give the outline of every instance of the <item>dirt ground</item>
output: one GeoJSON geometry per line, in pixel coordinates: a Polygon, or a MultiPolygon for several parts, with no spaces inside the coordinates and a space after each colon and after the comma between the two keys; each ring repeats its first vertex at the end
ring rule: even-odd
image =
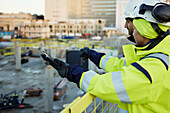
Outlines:
{"type": "MultiPolygon", "coordinates": [[[[43,74],[45,74],[45,63],[39,58],[33,58],[27,57],[27,58],[29,61],[27,63],[23,64],[22,65],[21,71],[16,71],[14,62],[10,63],[8,62],[14,60],[14,56],[9,56],[0,59],[0,94],[6,94],[10,92],[16,90],[21,96],[25,89],[31,89],[31,88],[35,89],[39,88],[43,90],[44,91],[44,83],[43,84],[44,81],[43,74]]],[[[19,109],[9,109],[0,111],[0,113],[43,113],[44,111],[44,103],[45,105],[44,96],[44,92],[43,93],[42,92],[40,97],[25,97],[24,103],[27,103],[33,106],[33,108],[19,109]]],[[[54,101],[53,107],[53,111],[54,113],[58,113],[63,110],[63,105],[66,104],[70,103],[77,97],[83,93],[80,89],[77,88],[76,84],[70,82],[65,79],[63,80],[67,81],[67,85],[66,96],[62,99],[64,100],[54,101]]],[[[56,74],[54,76],[54,82],[63,79],[56,74]]]]}

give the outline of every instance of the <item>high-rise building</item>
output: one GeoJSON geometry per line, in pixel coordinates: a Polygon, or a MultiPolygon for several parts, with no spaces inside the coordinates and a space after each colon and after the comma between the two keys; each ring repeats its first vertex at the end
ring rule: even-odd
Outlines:
{"type": "Polygon", "coordinates": [[[81,3],[78,3],[82,0],[45,0],[45,19],[50,20],[65,19],[74,19],[78,18],[78,15],[79,9],[78,9],[80,5],[79,4],[81,3]]]}
{"type": "Polygon", "coordinates": [[[115,26],[116,18],[116,0],[81,0],[81,18],[84,19],[90,19],[88,18],[95,19],[105,19],[106,21],[106,26],[115,26]]]}
{"type": "MultiPolygon", "coordinates": [[[[124,25],[125,21],[124,18],[122,18],[124,11],[124,9],[126,5],[129,0],[44,0],[46,1],[45,6],[45,19],[51,20],[70,19],[105,19],[106,21],[106,26],[112,26],[117,28],[117,32],[120,32],[127,33],[127,31],[128,30],[124,29],[124,25]]],[[[166,2],[170,4],[170,0],[165,0],[166,2]]]]}
{"type": "Polygon", "coordinates": [[[45,19],[49,20],[62,19],[66,19],[67,17],[67,11],[66,13],[67,9],[66,10],[67,6],[67,0],[45,0],[45,19]]]}
{"type": "Polygon", "coordinates": [[[116,0],[46,0],[45,5],[45,19],[51,20],[64,19],[105,19],[106,21],[106,25],[109,26],[115,26],[116,18],[116,0]]]}
{"type": "Polygon", "coordinates": [[[116,3],[116,11],[117,9],[116,18],[116,28],[117,32],[124,33],[128,34],[127,33],[127,29],[124,28],[125,20],[122,16],[124,15],[124,11],[127,4],[129,0],[117,0],[116,3]]]}

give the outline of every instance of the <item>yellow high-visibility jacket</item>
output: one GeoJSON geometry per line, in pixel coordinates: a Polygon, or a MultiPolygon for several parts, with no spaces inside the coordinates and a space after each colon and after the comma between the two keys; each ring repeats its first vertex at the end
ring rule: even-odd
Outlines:
{"type": "Polygon", "coordinates": [[[108,72],[102,75],[100,75],[95,72],[91,70],[83,73],[80,80],[79,85],[82,90],[90,93],[102,99],[113,103],[117,103],[121,105],[124,110],[130,113],[170,113],[170,74],[169,67],[170,45],[170,34],[163,39],[160,43],[150,50],[143,50],[150,45],[149,44],[144,47],[137,47],[133,45],[129,45],[123,46],[123,49],[125,57],[120,59],[113,57],[103,56],[100,61],[99,67],[103,69],[108,72]]]}

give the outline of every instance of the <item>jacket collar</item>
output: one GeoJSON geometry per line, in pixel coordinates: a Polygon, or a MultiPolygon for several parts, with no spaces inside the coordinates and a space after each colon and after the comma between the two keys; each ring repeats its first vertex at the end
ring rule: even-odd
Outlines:
{"type": "Polygon", "coordinates": [[[170,35],[169,35],[164,39],[157,45],[153,48],[149,50],[145,50],[151,43],[151,42],[155,40],[152,40],[145,45],[146,46],[140,47],[136,47],[136,46],[131,44],[129,45],[124,45],[123,48],[124,55],[126,60],[127,66],[134,62],[138,61],[143,57],[144,57],[149,54],[153,53],[157,53],[159,52],[166,53],[164,54],[170,53],[170,49],[167,48],[170,48],[170,35]]]}

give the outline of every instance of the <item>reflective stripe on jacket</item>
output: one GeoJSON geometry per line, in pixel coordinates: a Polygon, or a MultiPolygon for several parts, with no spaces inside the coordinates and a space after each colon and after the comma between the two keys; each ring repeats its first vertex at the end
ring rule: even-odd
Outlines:
{"type": "Polygon", "coordinates": [[[170,46],[170,39],[169,41],[170,36],[167,36],[166,38],[151,50],[146,51],[142,50],[148,46],[147,44],[145,47],[136,47],[132,45],[128,45],[123,47],[124,54],[125,56],[125,60],[112,57],[104,56],[101,58],[99,66],[109,72],[102,75],[100,75],[93,71],[88,71],[83,73],[81,79],[79,83],[81,89],[94,95],[100,98],[113,103],[119,103],[126,106],[124,110],[126,110],[130,113],[150,113],[154,112],[163,113],[168,113],[170,110],[170,80],[169,64],[170,46]]]}

